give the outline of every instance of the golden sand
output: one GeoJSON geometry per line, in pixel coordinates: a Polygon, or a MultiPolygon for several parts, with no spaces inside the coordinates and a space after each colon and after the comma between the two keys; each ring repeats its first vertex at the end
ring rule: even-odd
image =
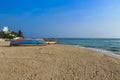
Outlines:
{"type": "Polygon", "coordinates": [[[115,58],[110,57],[103,54],[99,54],[98,52],[93,51],[76,47],[65,45],[61,45],[57,44],[44,46],[28,46],[12,47],[8,47],[9,42],[0,42],[0,80],[120,80],[120,60],[115,58]]]}

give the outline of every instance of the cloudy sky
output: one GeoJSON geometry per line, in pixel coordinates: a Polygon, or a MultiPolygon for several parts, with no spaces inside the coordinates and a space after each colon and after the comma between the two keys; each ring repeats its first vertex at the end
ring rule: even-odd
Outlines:
{"type": "Polygon", "coordinates": [[[53,38],[60,37],[75,38],[73,37],[80,38],[120,38],[120,0],[0,0],[0,28],[1,30],[3,26],[7,26],[11,29],[10,30],[18,31],[20,29],[23,31],[25,36],[28,37],[49,37],[53,38]]]}

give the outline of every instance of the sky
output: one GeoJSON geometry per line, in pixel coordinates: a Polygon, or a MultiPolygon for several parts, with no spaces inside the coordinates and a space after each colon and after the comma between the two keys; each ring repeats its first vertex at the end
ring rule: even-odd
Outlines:
{"type": "Polygon", "coordinates": [[[15,31],[22,30],[26,38],[35,37],[54,38],[120,38],[120,0],[0,0],[0,28],[1,30],[3,26],[8,26],[10,30],[15,31]]]}

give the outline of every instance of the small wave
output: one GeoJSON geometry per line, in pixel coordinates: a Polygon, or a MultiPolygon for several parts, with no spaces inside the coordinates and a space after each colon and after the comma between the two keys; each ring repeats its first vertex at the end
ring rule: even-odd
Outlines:
{"type": "Polygon", "coordinates": [[[116,52],[120,50],[115,49],[110,49],[111,51],[115,51],[116,52]]]}
{"type": "Polygon", "coordinates": [[[95,51],[105,54],[109,56],[114,57],[120,59],[120,53],[118,52],[114,52],[106,50],[95,48],[85,47],[77,45],[78,46],[82,48],[83,48],[95,51]]]}

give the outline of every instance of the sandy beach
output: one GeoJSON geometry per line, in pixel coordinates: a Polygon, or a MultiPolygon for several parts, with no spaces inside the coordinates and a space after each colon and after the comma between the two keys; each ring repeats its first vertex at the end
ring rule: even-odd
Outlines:
{"type": "Polygon", "coordinates": [[[58,44],[42,46],[26,46],[12,47],[8,47],[9,43],[10,42],[0,42],[0,80],[120,80],[120,59],[115,58],[93,51],[87,49],[83,49],[83,48],[66,45],[62,45],[58,44]]]}

